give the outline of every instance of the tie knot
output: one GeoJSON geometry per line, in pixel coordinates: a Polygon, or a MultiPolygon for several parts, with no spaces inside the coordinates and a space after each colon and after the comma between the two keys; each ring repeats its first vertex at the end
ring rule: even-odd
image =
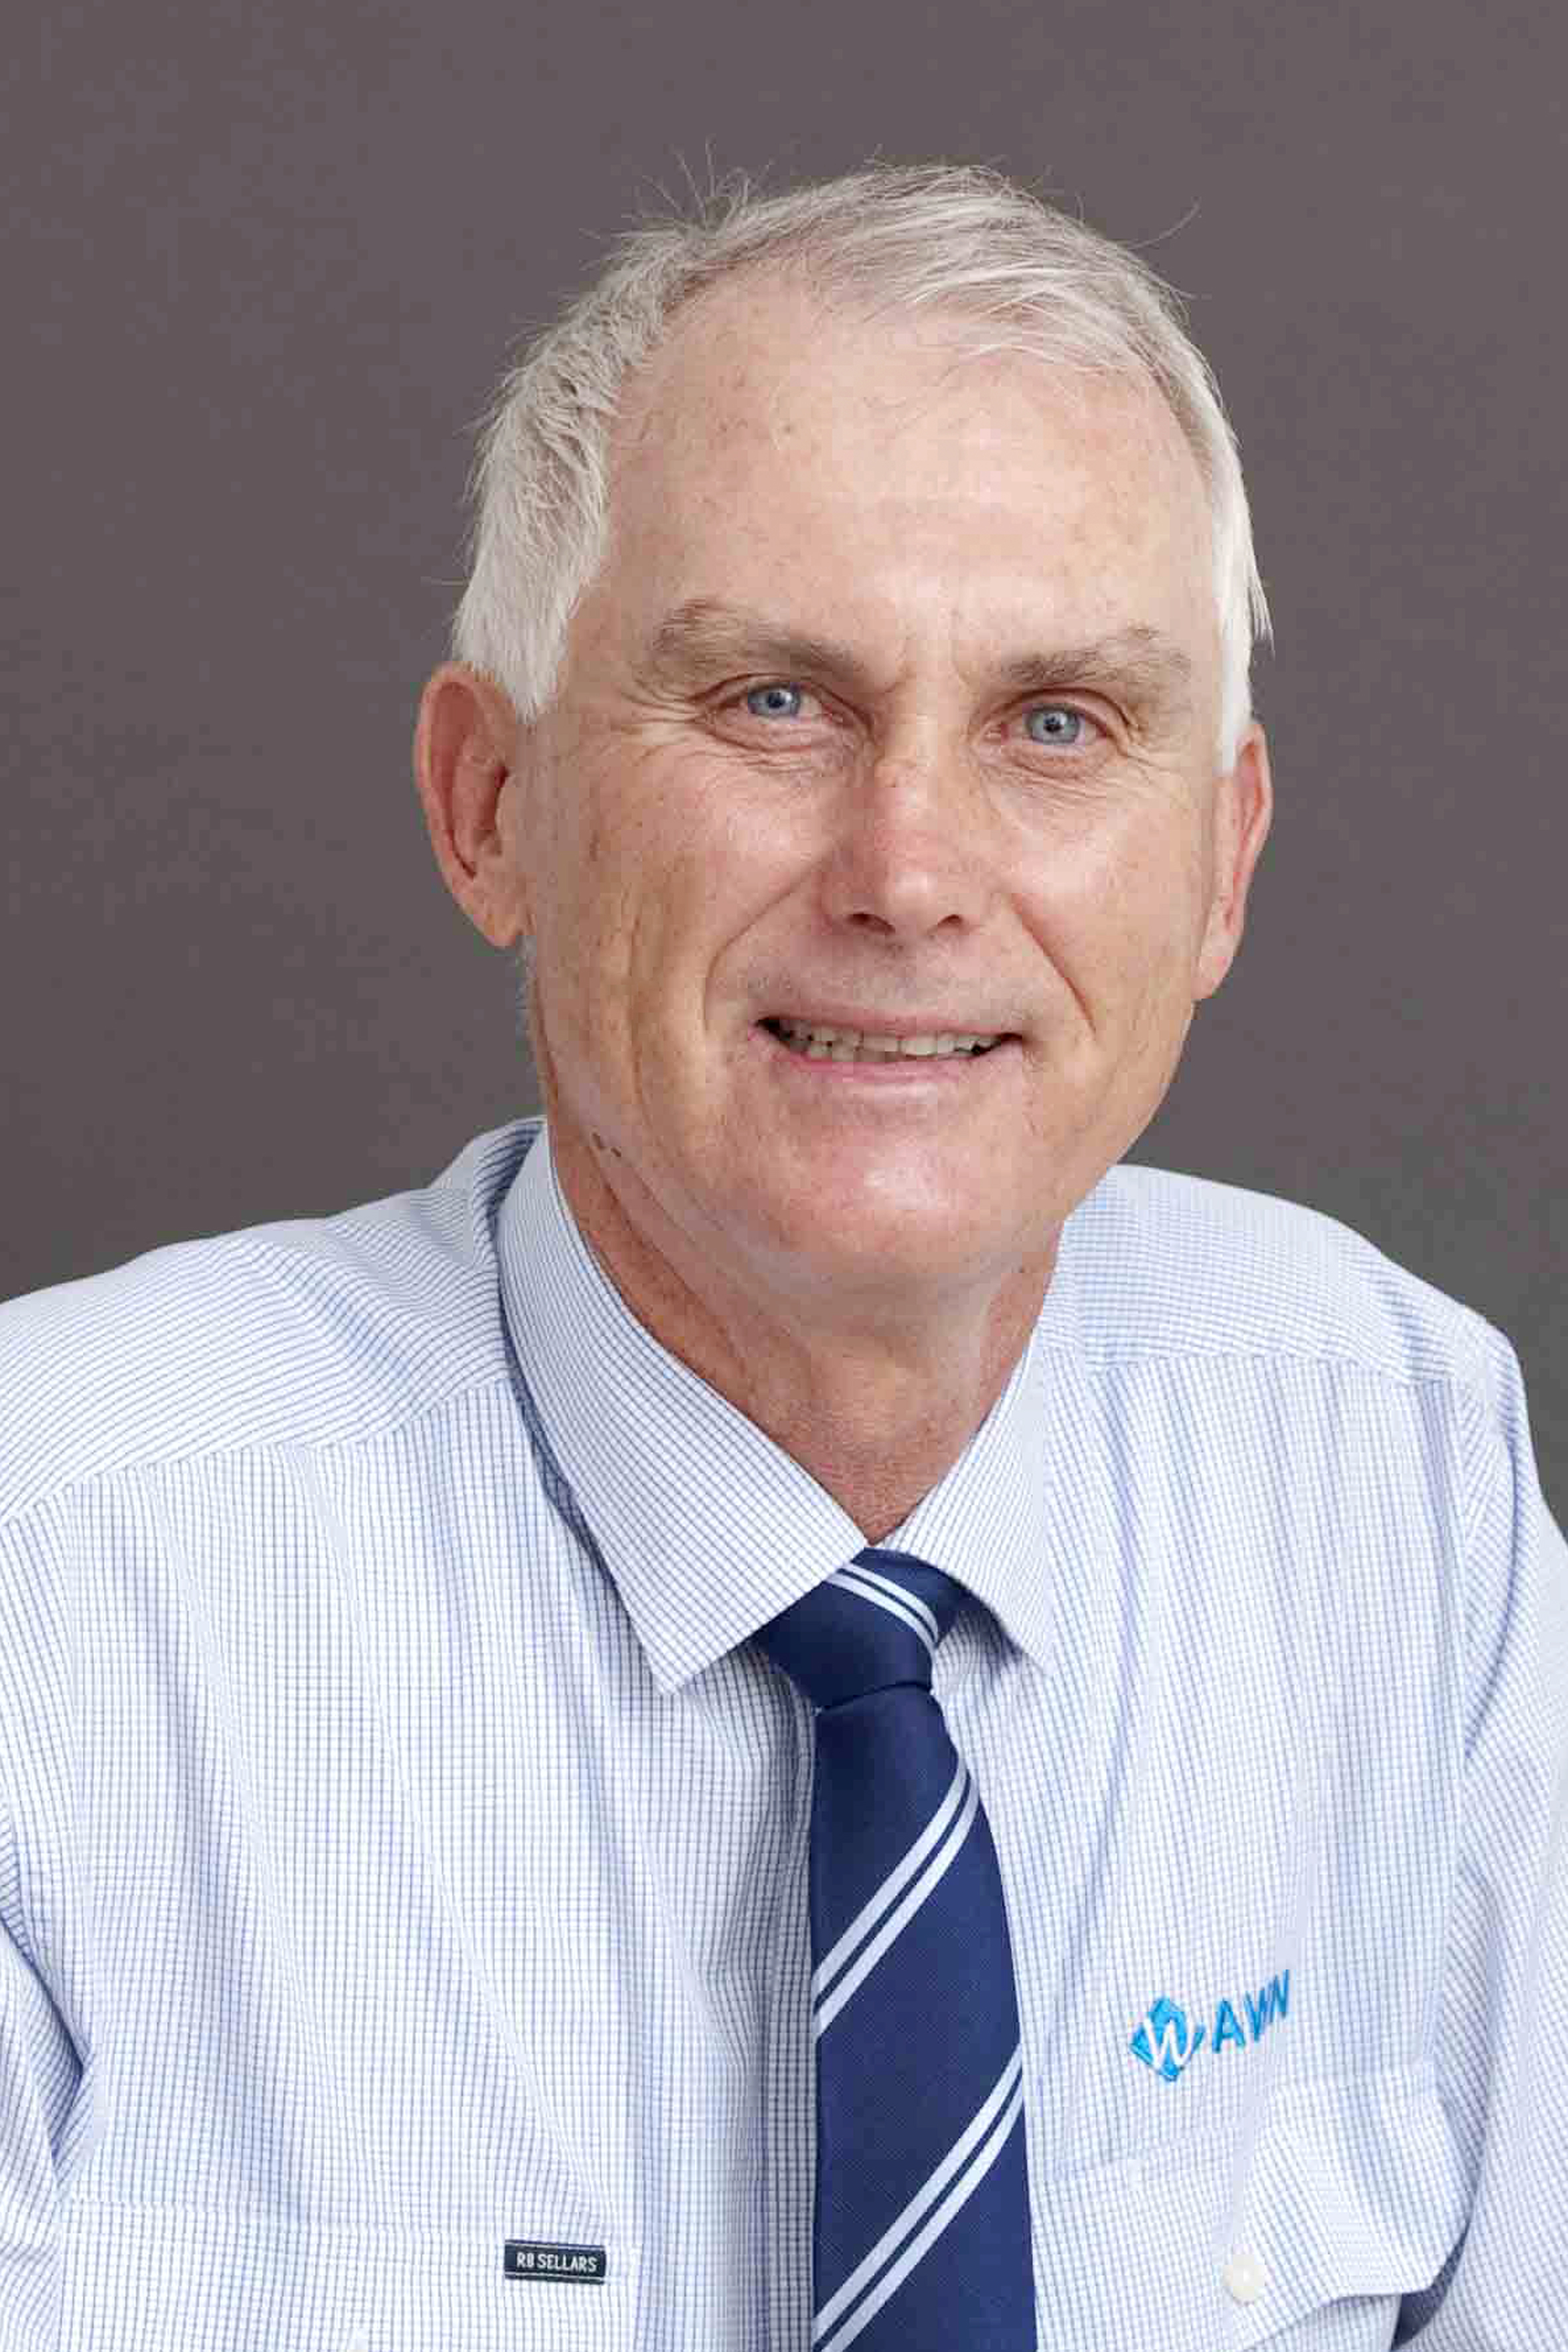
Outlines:
{"type": "Polygon", "coordinates": [[[832,1706],[893,1684],[912,1683],[931,1688],[933,1651],[954,1620],[963,1596],[961,1587],[942,1571],[906,1553],[867,1548],[759,1630],[755,1637],[772,1662],[786,1672],[817,1709],[832,1706]]]}

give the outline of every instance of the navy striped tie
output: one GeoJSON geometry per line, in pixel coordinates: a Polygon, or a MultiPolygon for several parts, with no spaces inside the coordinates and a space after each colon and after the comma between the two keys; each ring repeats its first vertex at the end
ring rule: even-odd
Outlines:
{"type": "Polygon", "coordinates": [[[934,1648],[956,1617],[963,1590],[942,1572],[903,1552],[868,1548],[760,1630],[756,1640],[817,1709],[809,1865],[813,2022],[818,2091],[812,2352],[1034,2352],[1037,2347],[1020,2035],[1009,1935],[994,1846],[973,1778],[954,1748],[931,1685],[934,1648]]]}

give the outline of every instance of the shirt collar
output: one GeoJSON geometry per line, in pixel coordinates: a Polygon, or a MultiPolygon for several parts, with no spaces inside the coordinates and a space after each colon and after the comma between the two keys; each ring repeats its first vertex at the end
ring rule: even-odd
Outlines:
{"type": "MultiPolygon", "coordinates": [[[[740,1643],[866,1545],[862,1532],[807,1470],[656,1339],[634,1315],[602,1269],[566,1204],[542,1121],[508,1191],[496,1224],[502,1310],[522,1376],[522,1398],[619,1592],[661,1691],[671,1691],[740,1643]]],[[[990,1608],[1007,1633],[1042,1666],[1049,1661],[1057,1514],[1047,1493],[1047,1445],[1050,1350],[1074,1319],[1065,1229],[1045,1307],[1002,1393],[958,1460],[885,1541],[948,1572],[990,1608]]]]}

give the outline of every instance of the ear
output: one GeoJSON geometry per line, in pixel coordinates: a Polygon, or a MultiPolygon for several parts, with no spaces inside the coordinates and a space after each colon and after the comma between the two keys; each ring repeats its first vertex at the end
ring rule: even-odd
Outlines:
{"type": "Polygon", "coordinates": [[[504,947],[531,932],[526,881],[515,853],[520,752],[526,751],[521,729],[511,702],[492,681],[466,664],[446,663],[432,674],[421,695],[414,743],[415,778],[439,870],[458,903],[492,946],[504,947]]]}
{"type": "Polygon", "coordinates": [[[1256,721],[1244,733],[1233,769],[1215,779],[1214,896],[1197,968],[1194,1003],[1214,994],[1228,971],[1242,940],[1250,881],[1270,827],[1273,807],[1271,774],[1266,736],[1256,721]]]}

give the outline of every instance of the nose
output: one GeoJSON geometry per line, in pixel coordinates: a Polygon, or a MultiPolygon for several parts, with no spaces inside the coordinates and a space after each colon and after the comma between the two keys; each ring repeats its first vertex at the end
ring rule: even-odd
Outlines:
{"type": "Polygon", "coordinates": [[[961,754],[941,742],[932,731],[919,739],[905,738],[868,755],[845,782],[820,878],[824,910],[832,921],[910,939],[945,928],[958,930],[984,922],[998,888],[988,812],[961,754]]]}

